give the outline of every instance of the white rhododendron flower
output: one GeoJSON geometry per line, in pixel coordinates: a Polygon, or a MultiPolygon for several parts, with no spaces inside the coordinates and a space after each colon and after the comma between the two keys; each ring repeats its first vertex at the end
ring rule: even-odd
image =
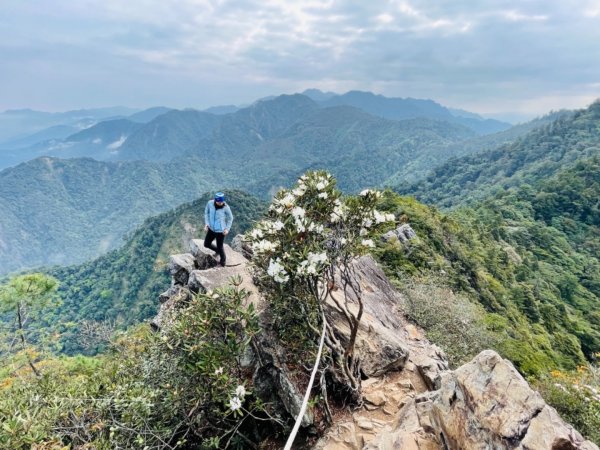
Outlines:
{"type": "Polygon", "coordinates": [[[326,252],[318,253],[308,252],[307,259],[302,261],[299,265],[296,272],[300,275],[317,275],[319,266],[327,263],[327,257],[326,252]]]}
{"type": "Polygon", "coordinates": [[[380,198],[382,194],[380,193],[382,192],[374,190],[368,189],[364,189],[366,190],[361,191],[359,195],[365,197],[369,195],[370,194],[375,196],[376,198],[380,198]]]}
{"type": "Polygon", "coordinates": [[[308,257],[308,262],[316,264],[323,263],[323,264],[327,262],[327,256],[325,252],[319,253],[315,253],[309,252],[308,257]]]}
{"type": "Polygon", "coordinates": [[[310,232],[314,231],[318,233],[322,233],[324,229],[324,226],[321,224],[316,224],[315,222],[311,222],[308,227],[308,231],[310,232]]]}
{"type": "Polygon", "coordinates": [[[292,209],[291,214],[294,216],[296,228],[298,232],[304,232],[306,229],[306,224],[304,223],[305,211],[304,209],[298,206],[292,209]]]}
{"type": "Polygon", "coordinates": [[[253,250],[258,253],[263,253],[272,251],[276,249],[278,245],[277,243],[266,240],[262,240],[257,242],[252,245],[253,250]]]}
{"type": "Polygon", "coordinates": [[[380,211],[374,210],[373,212],[375,223],[378,224],[386,222],[386,215],[379,212],[380,211]]]}
{"type": "Polygon", "coordinates": [[[280,214],[283,212],[284,208],[282,205],[278,205],[274,203],[269,207],[269,211],[273,211],[279,214],[280,214]]]}
{"type": "Polygon", "coordinates": [[[241,408],[242,404],[240,399],[236,396],[232,398],[231,398],[229,403],[231,411],[235,411],[241,408]]]}
{"type": "Polygon", "coordinates": [[[336,199],[335,206],[333,211],[330,215],[330,220],[335,223],[339,221],[340,219],[344,219],[346,215],[347,209],[347,207],[341,203],[338,199],[336,199]]]}
{"type": "Polygon", "coordinates": [[[361,236],[364,236],[368,234],[368,230],[364,228],[361,228],[359,232],[360,237],[361,236]]]}
{"type": "Polygon", "coordinates": [[[253,230],[252,231],[250,235],[253,239],[257,239],[263,237],[263,231],[257,228],[253,230]]]}
{"type": "Polygon", "coordinates": [[[287,208],[291,208],[295,203],[295,198],[293,194],[291,193],[287,193],[283,198],[279,200],[280,205],[281,205],[287,208]]]}
{"type": "Polygon", "coordinates": [[[305,217],[305,210],[301,207],[297,206],[292,209],[291,213],[296,219],[300,219],[305,217]]]}
{"type": "Polygon", "coordinates": [[[328,194],[325,192],[321,192],[323,193],[319,193],[318,196],[319,198],[326,199],[328,198],[328,194]]]}
{"type": "Polygon", "coordinates": [[[274,260],[271,258],[267,272],[277,283],[283,283],[289,281],[289,276],[285,270],[285,268],[280,264],[280,260],[278,258],[274,260]]]}
{"type": "Polygon", "coordinates": [[[307,185],[301,184],[291,192],[297,197],[300,197],[304,195],[306,191],[307,187],[305,186],[307,185]]]}
{"type": "Polygon", "coordinates": [[[279,231],[284,227],[284,223],[282,221],[278,220],[274,222],[273,222],[272,226],[274,230],[279,231]]]}
{"type": "Polygon", "coordinates": [[[320,181],[316,184],[316,188],[319,190],[324,190],[327,186],[327,185],[326,181],[320,181]]]}
{"type": "Polygon", "coordinates": [[[367,218],[364,218],[362,222],[363,227],[368,228],[369,228],[373,225],[373,221],[371,219],[367,218]]]}
{"type": "Polygon", "coordinates": [[[214,374],[216,375],[220,375],[223,374],[223,367],[219,367],[219,368],[215,370],[214,374]]]}
{"type": "Polygon", "coordinates": [[[392,213],[387,213],[389,214],[385,214],[386,220],[387,221],[395,221],[396,219],[394,214],[392,213]]]}
{"type": "Polygon", "coordinates": [[[303,260],[299,265],[297,269],[298,276],[299,275],[316,275],[317,271],[315,266],[310,264],[308,260],[303,260]]]}
{"type": "Polygon", "coordinates": [[[367,247],[374,248],[375,246],[373,240],[369,239],[363,239],[361,242],[362,245],[367,247]]]}
{"type": "Polygon", "coordinates": [[[238,385],[235,392],[235,395],[240,398],[244,398],[245,394],[246,396],[246,391],[244,386],[242,385],[238,385]]]}

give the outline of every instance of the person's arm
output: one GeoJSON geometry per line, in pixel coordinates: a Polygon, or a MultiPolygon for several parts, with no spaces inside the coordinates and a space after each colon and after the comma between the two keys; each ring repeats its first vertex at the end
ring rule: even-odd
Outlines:
{"type": "Polygon", "coordinates": [[[230,207],[227,205],[225,208],[225,214],[226,222],[224,230],[228,233],[232,225],[233,220],[233,216],[230,207]]]}
{"type": "Polygon", "coordinates": [[[205,209],[205,229],[207,229],[209,228],[210,216],[210,202],[211,201],[207,202],[205,209]]]}

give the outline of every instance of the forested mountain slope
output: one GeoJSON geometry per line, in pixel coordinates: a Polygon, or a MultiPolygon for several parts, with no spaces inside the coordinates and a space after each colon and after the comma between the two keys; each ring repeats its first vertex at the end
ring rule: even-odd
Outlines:
{"type": "MultiPolygon", "coordinates": [[[[190,200],[209,190],[241,188],[260,196],[266,196],[291,182],[308,168],[325,167],[340,177],[340,186],[349,191],[358,191],[367,186],[379,185],[398,170],[415,176],[428,170],[433,161],[443,161],[446,155],[438,150],[442,145],[470,137],[474,134],[462,126],[424,119],[393,121],[375,117],[351,107],[320,108],[304,95],[280,97],[220,118],[211,114],[192,111],[171,111],[142,126],[113,151],[119,154],[128,153],[134,158],[171,159],[167,161],[100,162],[89,159],[72,159],[40,158],[0,172],[0,205],[5,214],[0,219],[0,273],[43,264],[72,264],[99,255],[119,244],[123,234],[135,228],[145,218],[190,200]]],[[[82,133],[92,134],[95,127],[82,133]]]]}
{"type": "Polygon", "coordinates": [[[575,164],[578,160],[600,154],[600,101],[596,101],[586,109],[577,111],[571,115],[562,116],[557,120],[541,128],[534,130],[514,143],[502,146],[496,149],[451,160],[438,167],[425,179],[411,186],[397,185],[396,188],[402,193],[414,195],[423,202],[448,207],[473,201],[510,187],[545,179],[568,166],[575,164]]]}
{"type": "Polygon", "coordinates": [[[172,164],[163,165],[149,162],[127,162],[109,163],[86,159],[65,160],[45,157],[0,172],[0,209],[2,213],[0,220],[0,273],[47,264],[65,264],[81,262],[106,252],[121,243],[123,235],[134,228],[145,218],[197,197],[211,188],[211,173],[191,167],[172,164]]]}
{"type": "MultiPolygon", "coordinates": [[[[116,323],[120,328],[136,323],[154,315],[158,306],[157,295],[169,286],[169,276],[166,266],[170,254],[188,251],[189,240],[193,238],[203,238],[204,208],[211,196],[206,194],[196,200],[154,217],[147,219],[127,240],[123,246],[89,262],[75,266],[51,268],[48,272],[60,281],[59,295],[63,304],[46,318],[46,326],[63,332],[63,352],[68,353],[85,351],[77,336],[83,321],[105,321],[116,323]]],[[[266,204],[254,197],[239,191],[230,191],[227,196],[227,203],[231,206],[235,220],[228,240],[236,234],[245,232],[266,211],[266,204]]],[[[86,351],[96,351],[94,347],[86,351]]]]}
{"type": "Polygon", "coordinates": [[[496,195],[474,205],[445,214],[410,199],[389,194],[388,205],[410,222],[420,238],[404,246],[388,245],[380,252],[380,257],[390,273],[402,283],[408,278],[425,276],[440,279],[476,299],[488,312],[486,320],[489,328],[501,338],[503,352],[526,373],[540,373],[549,368],[573,369],[587,359],[593,360],[600,347],[600,156],[582,160],[533,186],[525,185],[496,195]]]}

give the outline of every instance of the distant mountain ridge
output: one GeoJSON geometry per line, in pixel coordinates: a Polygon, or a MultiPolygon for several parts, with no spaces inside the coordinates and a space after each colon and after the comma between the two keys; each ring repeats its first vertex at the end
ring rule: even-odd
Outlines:
{"type": "Polygon", "coordinates": [[[341,95],[330,93],[323,93],[317,90],[311,90],[308,95],[322,106],[333,106],[342,105],[353,106],[374,115],[393,120],[404,120],[414,118],[425,118],[442,120],[463,125],[481,135],[503,131],[511,127],[511,124],[492,119],[484,119],[478,115],[461,110],[454,110],[447,108],[432,100],[408,98],[391,98],[369,92],[357,91],[350,91],[341,95]]]}
{"type": "Polygon", "coordinates": [[[176,164],[159,164],[145,161],[127,162],[99,162],[90,158],[62,159],[43,157],[0,172],[0,209],[2,213],[0,220],[0,273],[41,265],[56,264],[65,265],[84,261],[104,253],[122,243],[123,236],[145,218],[197,197],[214,185],[213,173],[196,170],[192,167],[182,167],[176,164]]]}
{"type": "MultiPolygon", "coordinates": [[[[119,244],[123,235],[149,216],[189,200],[207,191],[227,188],[242,188],[264,197],[287,185],[308,168],[323,167],[338,175],[342,189],[355,192],[365,187],[379,185],[399,170],[425,174],[432,161],[442,161],[445,155],[430,150],[474,135],[462,126],[425,119],[394,121],[379,118],[347,105],[324,109],[304,95],[294,95],[260,102],[233,114],[218,116],[196,111],[171,111],[138,128],[116,148],[120,158],[127,157],[135,161],[101,162],[90,159],[72,159],[40,158],[0,172],[0,205],[5,213],[0,223],[3,243],[0,247],[0,273],[21,268],[27,262],[34,264],[66,264],[81,261],[99,255],[119,244]]],[[[103,126],[99,124],[78,136],[96,140],[103,126]]],[[[121,124],[124,128],[140,126],[124,120],[121,124]]],[[[121,135],[116,133],[110,136],[111,140],[121,135]]]]}
{"type": "Polygon", "coordinates": [[[600,155],[600,99],[587,108],[570,113],[555,113],[549,117],[556,119],[532,131],[514,142],[481,153],[477,153],[450,160],[434,169],[430,175],[414,184],[399,183],[395,186],[401,193],[414,195],[423,202],[436,204],[442,207],[451,207],[481,199],[492,193],[527,183],[531,184],[553,175],[558,171],[569,167],[581,159],[600,155]]]}
{"type": "MultiPolygon", "coordinates": [[[[347,105],[324,107],[303,95],[295,94],[257,102],[232,114],[218,115],[192,110],[171,110],[143,125],[126,119],[100,123],[53,145],[57,153],[67,156],[79,156],[87,151],[116,162],[100,162],[89,159],[70,159],[42,158],[0,172],[0,202],[4,215],[0,221],[0,273],[20,269],[27,260],[33,264],[72,263],[96,256],[118,245],[124,233],[131,230],[145,218],[186,201],[211,189],[240,188],[262,197],[271,195],[309,169],[326,168],[337,177],[340,187],[347,192],[356,192],[365,188],[393,184],[398,180],[417,181],[450,157],[463,155],[459,142],[470,142],[477,134],[462,125],[434,119],[417,118],[402,120],[385,119],[347,105]]],[[[468,147],[468,151],[478,151],[476,144],[468,147]]]]}
{"type": "Polygon", "coordinates": [[[57,125],[65,125],[76,126],[82,128],[87,124],[92,124],[104,119],[127,116],[140,110],[124,107],[110,107],[108,108],[85,109],[54,113],[31,110],[31,109],[10,110],[0,113],[0,143],[10,140],[18,139],[39,131],[43,129],[57,125]]]}
{"type": "MultiPolygon", "coordinates": [[[[90,157],[100,160],[127,160],[131,159],[168,160],[181,150],[181,146],[190,144],[189,139],[198,139],[189,128],[199,126],[198,134],[202,140],[220,118],[227,123],[229,115],[235,115],[242,111],[251,111],[261,104],[280,97],[270,96],[259,100],[246,107],[239,107],[234,105],[214,106],[199,113],[215,115],[218,119],[205,117],[205,123],[183,124],[171,132],[167,129],[158,131],[161,136],[155,144],[149,137],[141,137],[145,133],[153,134],[156,130],[140,132],[131,144],[127,143],[131,133],[125,134],[104,146],[94,144],[74,146],[73,142],[66,139],[78,130],[92,127],[99,122],[121,119],[142,123],[149,123],[176,110],[162,106],[139,111],[119,107],[94,110],[69,111],[64,113],[49,113],[27,110],[10,111],[0,115],[0,169],[41,156],[74,157],[90,157]],[[23,127],[30,121],[29,128],[32,133],[2,142],[1,134],[3,122],[14,131],[15,124],[10,117],[23,121],[23,127]],[[173,134],[178,132],[189,136],[175,145],[175,151],[165,148],[160,142],[169,133],[173,134]],[[120,139],[124,149],[117,151],[112,147],[107,147],[120,139]],[[61,126],[72,128],[73,133],[69,133],[56,127],[61,126]],[[42,124],[47,124],[48,128],[42,128],[42,124]]],[[[390,98],[368,92],[352,91],[342,95],[308,88],[301,95],[309,98],[319,107],[352,106],[379,117],[394,120],[405,120],[419,118],[440,120],[465,126],[481,135],[493,133],[509,128],[511,124],[482,118],[476,114],[460,110],[456,113],[431,100],[390,98]]],[[[172,117],[159,125],[167,128],[171,126],[178,127],[172,117]]],[[[186,109],[179,112],[200,111],[186,109]]]]}

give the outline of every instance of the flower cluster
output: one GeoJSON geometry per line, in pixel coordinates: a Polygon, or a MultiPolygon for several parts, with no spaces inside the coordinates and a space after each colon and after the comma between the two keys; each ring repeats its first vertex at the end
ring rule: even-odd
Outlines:
{"type": "Polygon", "coordinates": [[[365,190],[361,191],[359,195],[362,197],[372,197],[376,199],[379,199],[381,196],[382,195],[380,191],[373,190],[369,189],[363,189],[365,190]]]}
{"type": "Polygon", "coordinates": [[[235,411],[240,409],[246,393],[245,387],[242,385],[238,385],[234,394],[233,397],[230,398],[229,403],[231,411],[235,411]]]}
{"type": "Polygon", "coordinates": [[[333,223],[339,222],[339,221],[344,219],[346,216],[348,209],[338,198],[334,202],[334,206],[333,210],[330,215],[329,219],[333,223]]]}
{"type": "Polygon", "coordinates": [[[271,252],[277,248],[277,243],[266,240],[261,240],[256,242],[252,244],[253,251],[257,253],[258,254],[271,252]]]}
{"type": "Polygon", "coordinates": [[[269,263],[269,266],[267,270],[267,274],[273,278],[277,283],[284,283],[289,280],[289,276],[281,262],[280,258],[276,258],[275,260],[271,259],[269,263]]]}
{"type": "Polygon", "coordinates": [[[268,219],[259,222],[249,236],[257,263],[276,284],[284,284],[294,277],[319,277],[326,268],[338,261],[342,252],[346,254],[363,253],[366,249],[376,247],[372,237],[381,230],[378,225],[395,220],[394,215],[375,210],[376,201],[382,193],[368,188],[355,197],[342,197],[340,192],[335,187],[335,181],[331,174],[320,172],[309,172],[298,179],[296,186],[289,190],[282,190],[276,195],[269,209],[268,219]]]}
{"type": "Polygon", "coordinates": [[[306,260],[301,261],[297,269],[297,274],[301,276],[312,275],[318,275],[318,270],[326,265],[328,260],[327,256],[325,252],[319,253],[315,253],[309,252],[306,260]]]}

